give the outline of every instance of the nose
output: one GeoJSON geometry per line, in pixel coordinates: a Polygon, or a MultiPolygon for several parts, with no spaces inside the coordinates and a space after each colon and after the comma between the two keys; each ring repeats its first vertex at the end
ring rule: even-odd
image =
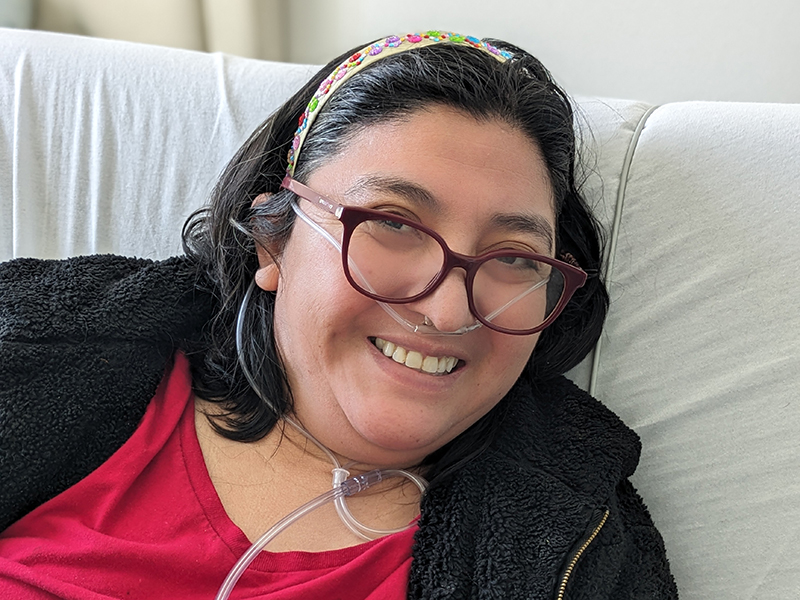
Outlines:
{"type": "Polygon", "coordinates": [[[440,332],[454,332],[474,324],[477,320],[472,314],[469,308],[468,297],[465,280],[466,272],[461,268],[453,268],[437,288],[429,295],[409,305],[408,308],[420,314],[420,323],[425,316],[440,332]]]}

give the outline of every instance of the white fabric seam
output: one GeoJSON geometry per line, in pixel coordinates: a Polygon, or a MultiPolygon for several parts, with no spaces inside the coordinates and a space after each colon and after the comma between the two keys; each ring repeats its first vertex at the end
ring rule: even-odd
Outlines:
{"type": "MultiPolygon", "coordinates": [[[[612,271],[621,222],[625,195],[630,171],[639,139],[648,119],[661,105],[656,105],[651,107],[640,117],[628,146],[620,174],[620,181],[617,194],[613,222],[606,255],[606,259],[602,275],[604,281],[608,284],[612,271]]],[[[588,390],[589,394],[596,397],[596,391],[602,343],[602,332],[594,348],[592,360],[588,390]]]]}

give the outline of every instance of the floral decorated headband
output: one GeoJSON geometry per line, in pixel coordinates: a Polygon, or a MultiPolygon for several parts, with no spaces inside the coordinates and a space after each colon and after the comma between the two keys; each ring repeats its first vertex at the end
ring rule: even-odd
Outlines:
{"type": "Polygon", "coordinates": [[[287,176],[293,176],[300,149],[310,128],[327,99],[348,79],[368,64],[397,53],[416,47],[420,47],[444,42],[473,47],[490,54],[502,62],[511,58],[512,54],[497,48],[472,36],[466,36],[452,32],[428,31],[420,34],[411,33],[400,36],[391,36],[371,44],[352,55],[344,62],[335,68],[331,74],[323,81],[300,117],[297,130],[287,156],[287,176]]]}

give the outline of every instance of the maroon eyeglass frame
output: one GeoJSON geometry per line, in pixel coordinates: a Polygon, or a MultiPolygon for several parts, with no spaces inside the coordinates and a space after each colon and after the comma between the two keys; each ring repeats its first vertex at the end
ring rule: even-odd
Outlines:
{"type": "Polygon", "coordinates": [[[541,331],[553,323],[563,310],[576,290],[583,286],[588,274],[578,267],[558,259],[533,253],[502,250],[497,250],[473,257],[457,253],[451,250],[443,238],[435,231],[417,222],[394,214],[372,209],[347,206],[332,201],[286,174],[280,186],[332,214],[342,223],[344,230],[341,246],[342,267],[346,278],[352,287],[365,296],[377,301],[389,304],[408,304],[419,300],[433,293],[453,268],[461,268],[466,272],[465,281],[469,309],[475,318],[486,327],[499,332],[511,335],[530,335],[541,331]],[[398,300],[369,292],[356,283],[350,272],[347,259],[351,236],[355,228],[362,222],[376,218],[385,220],[389,214],[392,221],[408,225],[424,232],[438,242],[443,251],[445,259],[441,270],[422,291],[411,297],[398,300]],[[526,330],[512,330],[496,325],[480,316],[474,304],[473,291],[473,281],[479,267],[487,261],[511,254],[520,257],[548,264],[557,269],[564,275],[564,289],[558,303],[546,320],[534,328],[526,330]]]}

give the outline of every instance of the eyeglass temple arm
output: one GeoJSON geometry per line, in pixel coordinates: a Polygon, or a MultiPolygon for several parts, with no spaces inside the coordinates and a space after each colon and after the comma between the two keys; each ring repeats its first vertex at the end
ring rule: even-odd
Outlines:
{"type": "Polygon", "coordinates": [[[514,304],[523,298],[545,285],[550,281],[549,275],[547,278],[539,282],[530,288],[521,293],[507,302],[502,306],[484,317],[487,321],[491,321],[514,304]]]}
{"type": "MultiPolygon", "coordinates": [[[[342,245],[327,231],[309,217],[293,202],[291,206],[295,214],[321,235],[340,252],[342,251],[342,245]]],[[[348,264],[351,271],[355,273],[372,294],[376,292],[363,275],[354,261],[348,255],[348,264]]],[[[378,301],[379,305],[384,303],[378,301]]]]}
{"type": "Polygon", "coordinates": [[[328,212],[332,214],[338,219],[340,218],[344,208],[341,204],[335,204],[326,198],[320,195],[310,188],[292,178],[287,174],[282,181],[282,187],[291,191],[301,197],[319,206],[328,212]]]}

